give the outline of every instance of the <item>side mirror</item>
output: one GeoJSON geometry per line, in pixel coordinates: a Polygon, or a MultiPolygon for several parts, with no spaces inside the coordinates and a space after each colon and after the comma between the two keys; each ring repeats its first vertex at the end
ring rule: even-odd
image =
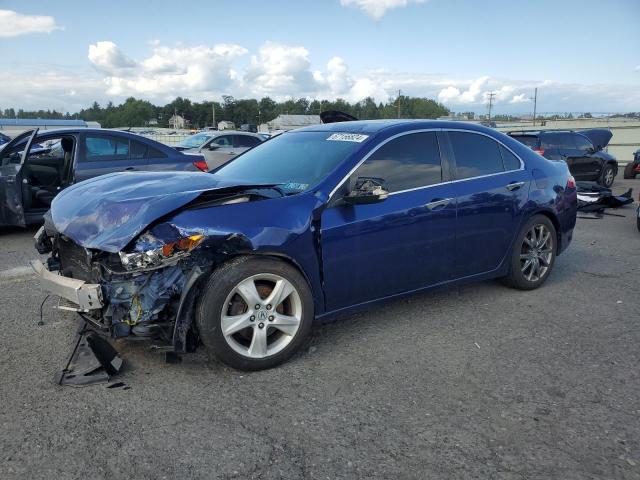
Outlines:
{"type": "Polygon", "coordinates": [[[217,144],[212,142],[212,143],[209,144],[208,147],[209,150],[216,150],[220,148],[220,145],[217,144]]]}
{"type": "Polygon", "coordinates": [[[383,179],[370,177],[358,177],[355,183],[355,187],[342,199],[347,203],[353,205],[377,203],[383,201],[388,197],[389,193],[383,185],[384,181],[383,179]]]}

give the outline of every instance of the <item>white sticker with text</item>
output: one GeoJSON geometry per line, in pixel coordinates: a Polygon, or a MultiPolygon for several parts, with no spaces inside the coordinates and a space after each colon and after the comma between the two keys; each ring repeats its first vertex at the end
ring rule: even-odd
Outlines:
{"type": "Polygon", "coordinates": [[[351,133],[335,133],[328,137],[327,140],[332,141],[338,141],[353,142],[360,143],[367,139],[368,135],[359,134],[351,133]]]}

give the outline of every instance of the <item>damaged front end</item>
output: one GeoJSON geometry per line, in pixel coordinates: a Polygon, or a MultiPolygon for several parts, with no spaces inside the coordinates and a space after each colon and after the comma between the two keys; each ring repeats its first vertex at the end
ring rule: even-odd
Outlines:
{"type": "Polygon", "coordinates": [[[195,347],[195,338],[190,338],[190,328],[194,302],[192,288],[208,265],[206,256],[199,256],[197,261],[190,255],[206,237],[201,233],[181,234],[179,238],[161,239],[148,232],[140,236],[130,249],[115,253],[85,248],[58,232],[49,223],[36,234],[36,248],[42,253],[50,252],[46,267],[39,261],[31,262],[44,288],[60,297],[59,308],[78,312],[91,327],[115,338],[130,336],[153,340],[157,348],[183,353],[195,347]]]}

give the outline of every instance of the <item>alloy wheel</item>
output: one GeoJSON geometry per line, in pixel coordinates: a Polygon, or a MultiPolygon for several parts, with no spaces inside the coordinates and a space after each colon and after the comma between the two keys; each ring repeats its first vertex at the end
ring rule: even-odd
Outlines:
{"type": "Polygon", "coordinates": [[[609,186],[613,184],[614,178],[614,172],[612,168],[607,168],[605,171],[604,182],[606,186],[609,186]]]}
{"type": "Polygon", "coordinates": [[[550,268],[553,255],[553,241],[551,231],[543,224],[536,224],[526,233],[522,244],[520,256],[520,265],[523,276],[530,282],[535,282],[544,277],[550,268]]]}
{"type": "Polygon", "coordinates": [[[292,341],[299,329],[303,313],[301,297],[290,281],[278,275],[265,273],[252,276],[238,283],[226,298],[221,316],[221,331],[227,343],[234,351],[248,358],[259,359],[279,353],[292,341]]]}

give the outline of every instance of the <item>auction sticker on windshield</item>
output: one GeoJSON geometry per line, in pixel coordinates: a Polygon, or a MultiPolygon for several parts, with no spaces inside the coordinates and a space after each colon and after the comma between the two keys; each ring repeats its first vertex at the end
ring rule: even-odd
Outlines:
{"type": "Polygon", "coordinates": [[[332,141],[341,141],[361,143],[368,138],[368,135],[359,134],[351,133],[335,133],[328,137],[327,140],[332,141]]]}

